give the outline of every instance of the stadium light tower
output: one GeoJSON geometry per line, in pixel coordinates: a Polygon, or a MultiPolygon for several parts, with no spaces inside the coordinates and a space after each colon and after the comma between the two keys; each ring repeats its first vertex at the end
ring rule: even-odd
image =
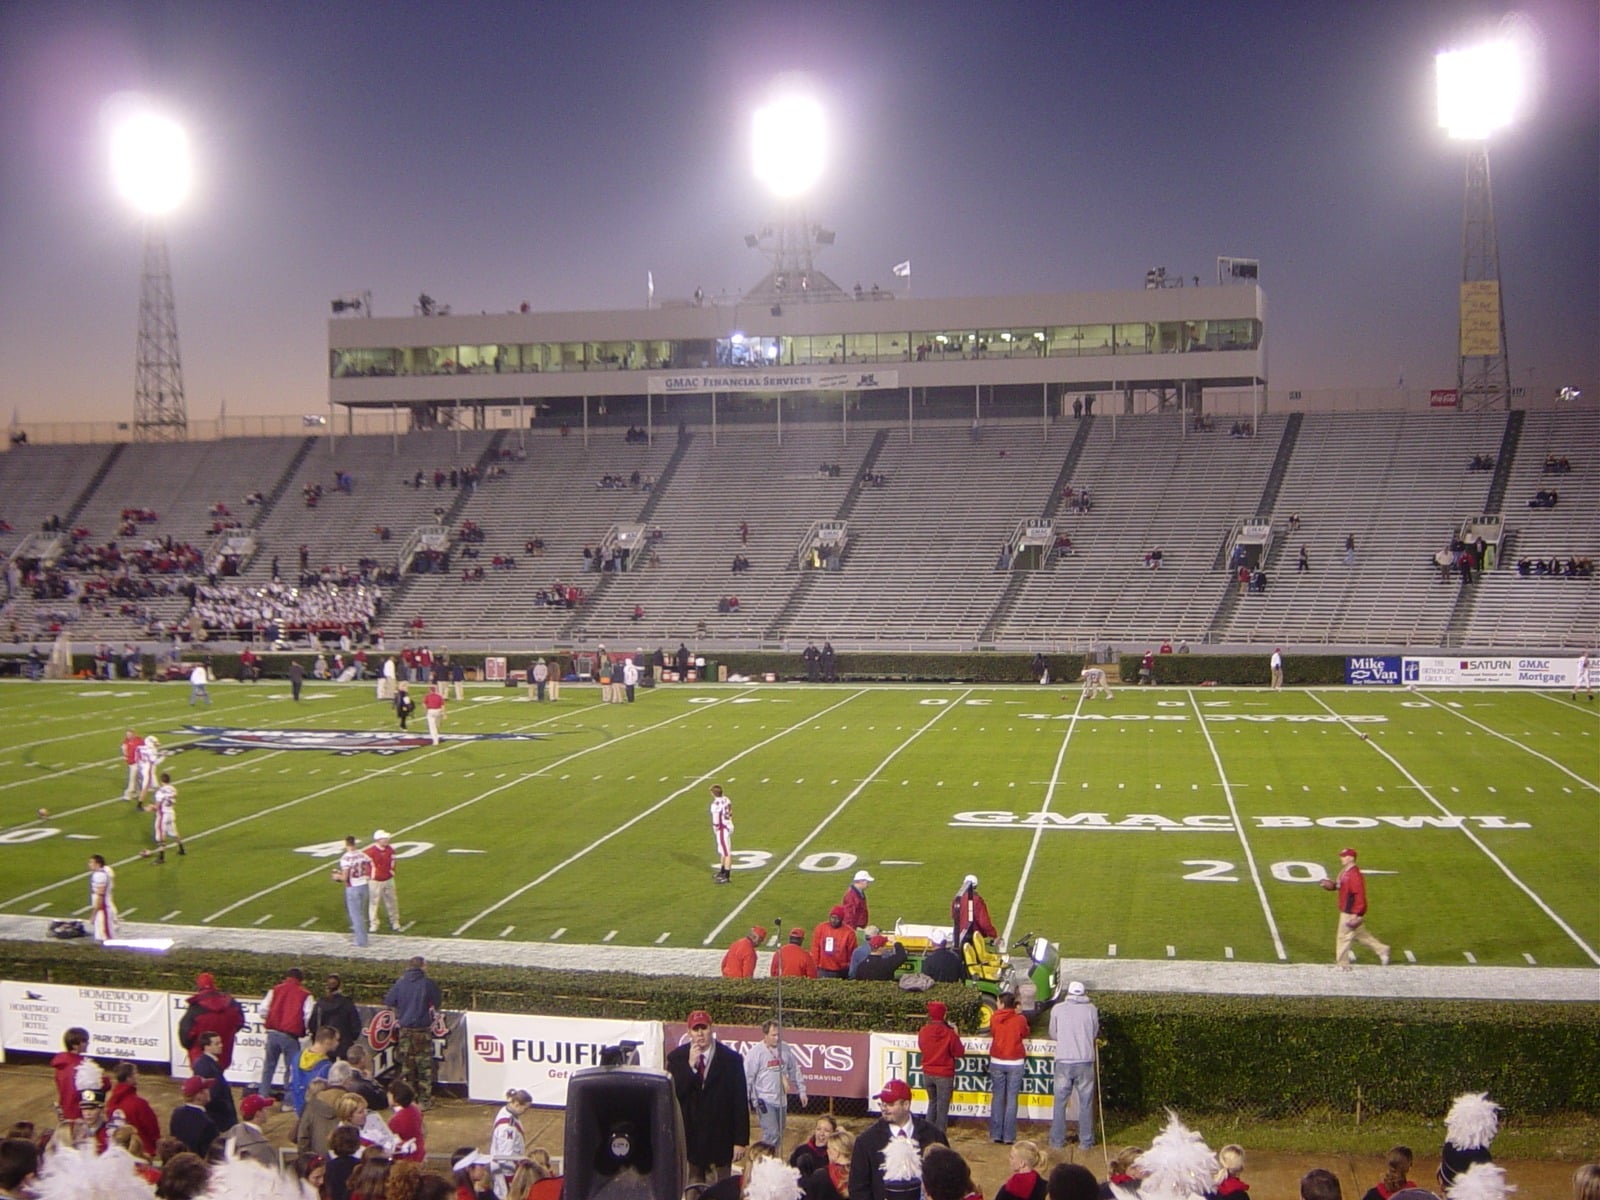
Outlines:
{"type": "Polygon", "coordinates": [[[135,111],[116,124],[111,136],[112,177],[119,193],[144,219],[144,238],[136,361],[134,436],[138,441],[181,441],[187,438],[187,413],[164,219],[182,203],[189,191],[192,170],[187,135],[176,122],[152,111],[135,111]]]}
{"type": "Polygon", "coordinates": [[[1489,136],[1510,125],[1521,109],[1526,87],[1525,54],[1512,36],[1502,36],[1475,47],[1441,53],[1436,57],[1439,121],[1451,138],[1468,142],[1462,240],[1462,269],[1459,296],[1458,411],[1476,411],[1511,404],[1510,366],[1503,305],[1499,256],[1487,149],[1489,136]]]}
{"type": "Polygon", "coordinates": [[[826,158],[826,125],[821,104],[794,81],[780,81],[768,102],[755,112],[752,124],[752,163],[755,176],[781,205],[780,219],[745,237],[747,246],[763,251],[773,262],[768,275],[746,296],[772,302],[776,314],[783,303],[836,298],[839,288],[814,268],[815,249],[834,243],[834,232],[808,221],[803,201],[822,176],[826,158]]]}

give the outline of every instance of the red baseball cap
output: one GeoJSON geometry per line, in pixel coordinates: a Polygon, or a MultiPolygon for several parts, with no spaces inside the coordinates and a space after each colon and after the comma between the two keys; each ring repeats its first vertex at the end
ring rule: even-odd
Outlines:
{"type": "Polygon", "coordinates": [[[196,987],[203,990],[215,988],[215,980],[213,975],[208,972],[202,972],[197,975],[195,982],[196,987]]]}
{"type": "Polygon", "coordinates": [[[709,1013],[704,1010],[694,1010],[687,1015],[686,1023],[689,1028],[710,1027],[713,1023],[709,1013]]]}
{"type": "Polygon", "coordinates": [[[799,927],[793,927],[789,933],[789,939],[796,942],[803,941],[805,936],[805,930],[799,927]]]}
{"type": "Polygon", "coordinates": [[[211,1080],[200,1076],[191,1076],[184,1081],[182,1088],[182,1094],[186,1099],[192,1098],[201,1092],[209,1090],[211,1086],[211,1080]]]}
{"type": "Polygon", "coordinates": [[[1346,847],[1339,852],[1339,857],[1343,858],[1344,857],[1357,858],[1357,851],[1353,848],[1346,847]]]}
{"type": "Polygon", "coordinates": [[[883,1102],[911,1101],[912,1093],[908,1084],[903,1079],[893,1079],[888,1081],[878,1095],[878,1099],[883,1102]]]}
{"type": "Polygon", "coordinates": [[[947,1015],[947,1006],[944,1002],[938,1001],[929,1001],[927,1004],[927,1012],[930,1018],[937,1020],[944,1020],[947,1015]]]}

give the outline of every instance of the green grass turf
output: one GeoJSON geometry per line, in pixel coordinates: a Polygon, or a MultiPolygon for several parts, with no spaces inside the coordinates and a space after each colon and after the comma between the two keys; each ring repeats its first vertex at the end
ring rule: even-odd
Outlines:
{"type": "Polygon", "coordinates": [[[1075,689],[983,687],[671,687],[642,692],[636,705],[599,706],[595,688],[568,688],[557,705],[529,704],[518,690],[479,685],[450,710],[447,734],[537,733],[538,741],[460,741],[383,756],[314,750],[184,751],[170,759],[189,854],[158,866],[137,857],[150,842],[150,818],[122,800],[121,732],[129,724],[175,748],[198,739],[184,727],[391,731],[395,720],[368,686],[312,686],[297,707],[280,684],[214,684],[211,708],[188,708],[186,685],[12,684],[0,687],[7,729],[0,770],[0,912],[68,917],[87,904],[84,859],[96,850],[118,865],[117,902],[136,921],[345,930],[344,906],[328,872],[341,836],[388,827],[407,856],[399,870],[403,915],[419,935],[644,945],[723,946],[750,923],[814,926],[862,866],[878,877],[869,894],[875,921],[941,921],[964,872],[977,872],[999,926],[1057,937],[1066,956],[1323,963],[1331,960],[1335,902],[1316,885],[1350,843],[1368,874],[1371,927],[1400,957],[1437,965],[1594,966],[1600,942],[1600,714],[1560,693],[1494,691],[1119,689],[1114,700],[1080,701],[1075,689]],[[721,781],[734,801],[736,869],[730,886],[712,885],[709,783],[721,781]]]}

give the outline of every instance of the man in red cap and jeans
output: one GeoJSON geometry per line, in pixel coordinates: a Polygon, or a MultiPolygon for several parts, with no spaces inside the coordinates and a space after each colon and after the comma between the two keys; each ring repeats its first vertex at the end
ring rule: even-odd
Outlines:
{"type": "Polygon", "coordinates": [[[925,1086],[929,1096],[928,1122],[943,1134],[947,1132],[948,1111],[953,1091],[955,1070],[964,1052],[964,1045],[954,1027],[947,1022],[947,1005],[939,1001],[929,1001],[927,1005],[928,1021],[919,1029],[918,1040],[925,1086]]]}
{"type": "Polygon", "coordinates": [[[847,1200],[918,1200],[921,1194],[920,1179],[890,1178],[886,1173],[886,1149],[893,1140],[908,1139],[918,1158],[932,1144],[949,1145],[946,1136],[933,1125],[911,1114],[912,1090],[903,1079],[891,1079],[876,1096],[880,1104],[881,1119],[860,1135],[855,1144],[851,1161],[847,1200]]]}
{"type": "Polygon", "coordinates": [[[700,1009],[687,1015],[688,1039],[668,1053],[666,1063],[683,1119],[688,1174],[685,1183],[714,1183],[729,1176],[732,1164],[749,1144],[749,1109],[745,1064],[741,1054],[714,1038],[710,1014],[700,1009]]]}

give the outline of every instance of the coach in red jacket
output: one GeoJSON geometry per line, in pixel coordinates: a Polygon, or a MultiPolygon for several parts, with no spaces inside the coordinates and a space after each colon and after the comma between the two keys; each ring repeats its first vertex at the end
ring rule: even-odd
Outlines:
{"type": "MultiPolygon", "coordinates": [[[[147,1156],[151,1154],[161,1137],[159,1121],[152,1107],[137,1091],[137,1069],[134,1063],[124,1061],[117,1064],[113,1072],[114,1083],[106,1105],[108,1125],[119,1120],[133,1128],[138,1135],[147,1156]]],[[[103,1127],[101,1137],[106,1135],[103,1127]]]]}
{"type": "Polygon", "coordinates": [[[928,1001],[927,1008],[929,1019],[919,1030],[918,1039],[924,1083],[929,1095],[928,1122],[943,1134],[947,1133],[948,1111],[952,1095],[956,1066],[965,1052],[964,1045],[953,1026],[947,1023],[947,1006],[941,1001],[928,1001]]]}
{"type": "Polygon", "coordinates": [[[196,978],[196,993],[188,997],[186,1011],[179,1024],[178,1035],[180,1043],[187,1051],[191,1067],[200,1056],[205,1033],[215,1032],[222,1038],[222,1051],[218,1060],[222,1069],[227,1070],[230,1065],[236,1037],[246,1023],[242,1007],[232,995],[218,989],[212,973],[202,972],[196,978]]]}
{"type": "Polygon", "coordinates": [[[766,940],[767,934],[765,927],[755,924],[746,935],[741,935],[727,950],[721,964],[722,977],[735,978],[753,978],[757,963],[756,947],[766,940]]]}

